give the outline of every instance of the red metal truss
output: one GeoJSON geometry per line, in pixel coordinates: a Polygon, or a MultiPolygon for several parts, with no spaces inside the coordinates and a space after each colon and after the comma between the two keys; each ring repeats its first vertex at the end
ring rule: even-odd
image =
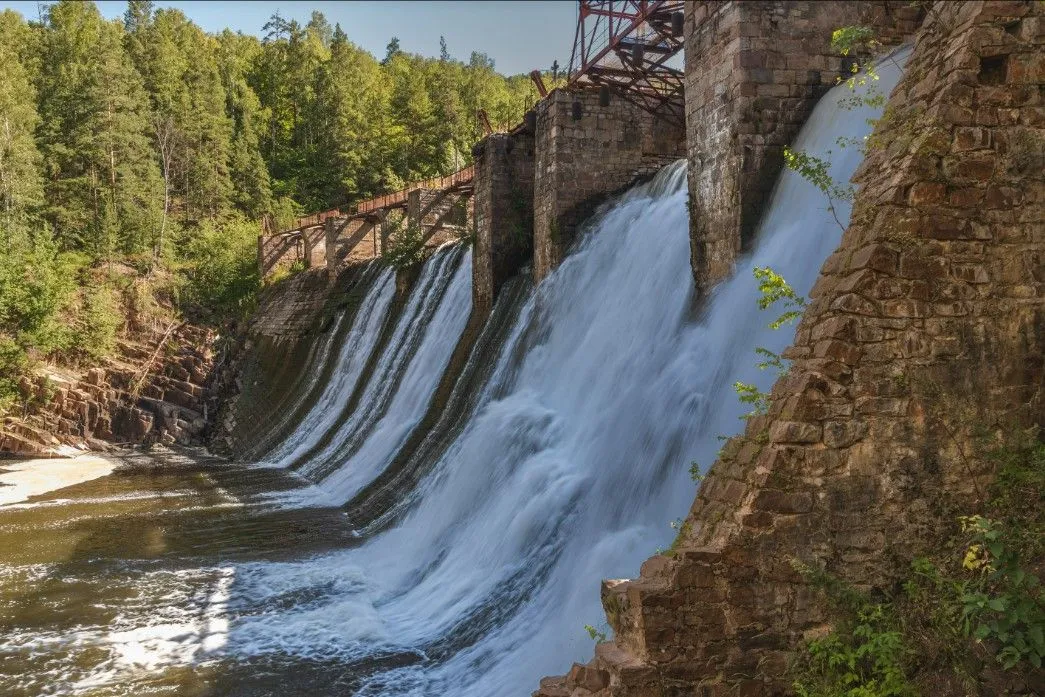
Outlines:
{"type": "Polygon", "coordinates": [[[680,125],[684,124],[683,91],[683,71],[667,63],[682,50],[683,42],[680,21],[684,4],[683,0],[580,0],[578,21],[570,67],[569,86],[606,85],[615,94],[680,125]]]}

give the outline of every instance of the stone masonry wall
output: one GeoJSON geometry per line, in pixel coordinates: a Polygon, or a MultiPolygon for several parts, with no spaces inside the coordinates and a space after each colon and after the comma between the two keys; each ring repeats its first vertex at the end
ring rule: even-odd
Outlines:
{"type": "Polygon", "coordinates": [[[331,293],[338,292],[328,281],[328,275],[325,269],[311,269],[297,274],[268,289],[262,296],[258,308],[252,316],[248,333],[255,336],[263,336],[282,339],[297,339],[312,330],[331,293]]]}
{"type": "Polygon", "coordinates": [[[538,103],[534,192],[534,278],[538,282],[560,263],[571,245],[577,227],[606,198],[625,189],[636,180],[683,156],[684,152],[684,130],[652,115],[615,94],[608,107],[600,107],[598,91],[570,93],[558,88],[538,103]],[[583,104],[583,117],[575,122],[572,117],[572,103],[575,97],[583,104]]]}
{"type": "Polygon", "coordinates": [[[1041,97],[1045,74],[1045,3],[963,1],[934,3],[867,158],[857,176],[862,188],[840,247],[825,263],[788,355],[793,367],[773,388],[770,414],[750,420],[745,435],[731,441],[703,481],[673,555],[648,559],[636,580],[603,582],[603,602],[616,638],[597,647],[595,660],[564,677],[545,679],[538,694],[546,696],[780,695],[790,651],[804,638],[825,632],[830,620],[816,592],[790,565],[794,557],[863,588],[888,588],[902,575],[910,559],[935,545],[958,511],[969,511],[993,476],[990,464],[972,456],[974,427],[1045,421],[1045,110],[1041,97]]]}
{"type": "Polygon", "coordinates": [[[473,310],[484,317],[491,311],[496,296],[503,284],[531,260],[533,252],[534,138],[533,133],[522,132],[512,135],[499,133],[490,135],[476,148],[475,175],[475,240],[473,252],[473,310]]]}
{"type": "Polygon", "coordinates": [[[820,97],[833,85],[850,64],[830,48],[831,33],[836,28],[856,24],[873,27],[877,39],[886,44],[895,44],[914,33],[921,11],[910,2],[733,1],[690,0],[685,7],[686,104],[691,214],[692,265],[698,288],[704,289],[728,275],[739,252],[749,243],[783,164],[783,149],[793,139],[820,97]]]}
{"type": "Polygon", "coordinates": [[[220,413],[215,417],[209,445],[216,452],[239,455],[266,439],[285,434],[277,429],[284,417],[289,415],[297,388],[305,382],[311,359],[318,344],[334,330],[333,317],[340,312],[354,312],[363,299],[366,284],[359,284],[368,264],[349,261],[341,264],[332,272],[325,269],[307,269],[270,287],[263,293],[258,306],[231,356],[220,413]]]}
{"type": "Polygon", "coordinates": [[[324,226],[320,225],[302,230],[303,261],[306,268],[319,268],[326,266],[326,239],[324,226]]]}

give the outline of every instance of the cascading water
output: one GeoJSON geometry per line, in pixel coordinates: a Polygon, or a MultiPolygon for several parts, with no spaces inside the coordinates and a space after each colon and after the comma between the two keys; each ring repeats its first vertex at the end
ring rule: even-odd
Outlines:
{"type": "Polygon", "coordinates": [[[395,292],[394,274],[391,269],[386,269],[366,293],[356,318],[337,355],[334,374],[324,387],[321,395],[297,427],[294,439],[286,439],[266,455],[265,461],[275,463],[294,461],[314,447],[319,441],[336,423],[345,399],[352,393],[365,367],[367,359],[376,345],[381,323],[389,309],[395,292]]]}
{"type": "Polygon", "coordinates": [[[333,444],[302,467],[301,473],[311,478],[323,478],[323,490],[340,502],[346,501],[364,484],[381,471],[421,417],[468,319],[470,308],[471,251],[466,252],[462,262],[460,248],[448,248],[441,253],[446,262],[438,256],[424,270],[420,284],[421,296],[413,316],[408,312],[397,329],[391,345],[395,350],[386,352],[357,409],[347,420],[333,444]]]}
{"type": "MultiPolygon", "coordinates": [[[[802,294],[808,293],[824,260],[842,235],[820,192],[792,172],[781,177],[752,252],[693,314],[684,164],[679,162],[601,211],[586,226],[577,249],[520,307],[514,322],[493,333],[500,345],[479,379],[461,380],[450,403],[468,406],[460,423],[442,434],[443,446],[418,449],[392,503],[370,489],[421,421],[469,315],[470,254],[451,246],[430,259],[399,317],[392,321],[390,273],[376,274],[335,355],[336,367],[295,434],[265,457],[268,467],[232,470],[206,498],[192,498],[194,510],[215,511],[216,531],[246,519],[267,535],[292,518],[295,534],[307,536],[312,517],[326,510],[318,535],[362,521],[349,546],[312,538],[310,544],[231,558],[209,533],[196,532],[184,554],[76,567],[76,583],[105,590],[102,617],[79,622],[71,632],[4,621],[16,638],[0,650],[5,665],[52,656],[37,668],[52,692],[68,694],[94,685],[99,694],[135,694],[142,686],[218,685],[218,694],[528,695],[541,675],[559,672],[592,653],[584,623],[600,625],[599,579],[635,575],[641,562],[672,537],[671,518],[684,515],[695,494],[689,465],[713,461],[720,435],[738,432],[743,411],[731,387],[736,379],[768,389],[773,376],[755,368],[757,345],[779,352],[790,342],[789,332],[767,329],[768,315],[757,310],[753,266],[773,266],[802,294]],[[284,475],[285,467],[309,478],[311,495],[273,501],[260,490],[284,475]],[[303,506],[309,500],[349,504],[343,512],[303,506]]],[[[838,149],[836,141],[866,136],[873,109],[843,109],[848,90],[836,88],[818,105],[794,147],[821,156],[831,149],[832,176],[847,180],[861,160],[856,148],[838,149]]],[[[13,566],[0,574],[0,598],[10,579],[50,574],[47,560],[13,566]]],[[[15,694],[32,694],[33,678],[7,678],[0,667],[0,685],[15,694]]],[[[889,91],[899,78],[897,61],[880,65],[878,87],[889,91]]],[[[835,212],[845,222],[850,212],[843,202],[835,212]]]]}

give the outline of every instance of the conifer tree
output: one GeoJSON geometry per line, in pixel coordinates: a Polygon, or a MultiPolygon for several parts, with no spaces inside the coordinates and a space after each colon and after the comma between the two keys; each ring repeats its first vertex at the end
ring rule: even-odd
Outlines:
{"type": "Polygon", "coordinates": [[[226,112],[232,121],[232,134],[228,165],[232,187],[232,200],[236,207],[251,217],[258,218],[271,210],[272,192],[267,167],[260,151],[260,131],[263,127],[263,114],[260,101],[247,80],[248,70],[261,51],[260,43],[255,38],[231,32],[226,28],[218,38],[219,67],[226,97],[226,112]]]}
{"type": "Polygon", "coordinates": [[[49,7],[38,83],[40,122],[38,133],[46,175],[46,211],[62,244],[68,248],[83,249],[98,258],[112,259],[117,252],[139,253],[148,249],[157,235],[162,188],[150,136],[148,103],[141,80],[122,45],[122,26],[103,20],[94,4],[63,0],[49,7]]]}
{"type": "Polygon", "coordinates": [[[316,174],[329,185],[320,189],[326,200],[333,203],[371,196],[380,190],[383,114],[387,112],[389,93],[378,62],[369,54],[348,41],[338,25],[333,34],[330,59],[322,68],[317,86],[317,126],[319,137],[316,174]]]}
{"type": "Polygon", "coordinates": [[[137,65],[151,97],[151,127],[165,185],[165,213],[169,212],[172,197],[176,197],[182,220],[195,222],[221,214],[229,207],[232,190],[229,167],[233,123],[226,114],[226,96],[218,65],[218,47],[216,39],[207,35],[177,10],[163,9],[150,16],[142,3],[127,12],[135,11],[134,34],[128,34],[129,53],[136,54],[137,65]]]}
{"type": "Polygon", "coordinates": [[[35,90],[30,81],[30,76],[14,48],[29,39],[29,29],[19,15],[7,9],[0,13],[0,64],[5,68],[0,71],[0,228],[7,243],[11,244],[13,231],[26,229],[29,217],[43,202],[43,191],[40,173],[41,157],[34,138],[34,132],[39,122],[35,100],[35,90]]]}

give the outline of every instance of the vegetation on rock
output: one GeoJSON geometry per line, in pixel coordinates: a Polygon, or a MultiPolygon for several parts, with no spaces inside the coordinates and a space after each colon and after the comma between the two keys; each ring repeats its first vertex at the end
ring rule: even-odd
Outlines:
{"type": "Polygon", "coordinates": [[[1037,671],[1039,681],[1045,652],[1045,589],[1038,578],[1045,535],[1045,444],[1034,430],[1010,434],[1003,443],[992,446],[985,436],[982,456],[996,467],[995,482],[980,513],[957,518],[958,524],[936,552],[913,559],[908,577],[893,593],[874,597],[850,587],[821,570],[798,566],[808,579],[824,592],[836,613],[837,620],[830,633],[808,642],[792,667],[793,689],[799,697],[900,697],[974,691],[988,684],[998,695],[1027,687],[1021,683],[1037,671]]]}

